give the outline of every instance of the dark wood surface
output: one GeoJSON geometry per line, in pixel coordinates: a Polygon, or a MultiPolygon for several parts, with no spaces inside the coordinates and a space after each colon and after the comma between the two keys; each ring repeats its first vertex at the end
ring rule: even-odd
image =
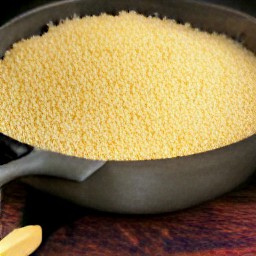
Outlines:
{"type": "Polygon", "coordinates": [[[256,255],[256,178],[254,177],[246,184],[234,191],[215,200],[190,209],[173,213],[154,215],[119,215],[99,212],[83,208],[35,190],[19,182],[14,182],[4,188],[2,208],[2,235],[5,235],[16,227],[33,224],[41,224],[44,235],[43,243],[34,255],[39,256],[46,256],[119,255],[145,255],[160,256],[164,255],[181,256],[206,256],[210,255],[231,256],[239,255],[244,256],[251,256],[256,255]]]}

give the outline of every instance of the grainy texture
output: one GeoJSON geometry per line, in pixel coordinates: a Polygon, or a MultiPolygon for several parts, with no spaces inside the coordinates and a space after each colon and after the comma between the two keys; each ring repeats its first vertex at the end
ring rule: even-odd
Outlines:
{"type": "Polygon", "coordinates": [[[223,197],[190,209],[174,213],[146,216],[130,216],[100,213],[77,207],[73,205],[37,191],[29,189],[25,185],[18,183],[11,184],[5,188],[3,201],[2,220],[4,234],[21,225],[38,224],[42,225],[44,237],[42,247],[33,255],[38,256],[96,256],[109,255],[127,256],[131,255],[146,256],[209,256],[213,255],[220,256],[256,256],[256,182],[255,177],[246,186],[223,197]]]}
{"type": "Polygon", "coordinates": [[[15,44],[12,50],[6,53],[4,60],[0,62],[0,81],[2,88],[0,96],[1,115],[0,120],[0,131],[18,140],[43,148],[71,155],[93,159],[133,160],[166,158],[193,154],[227,145],[256,133],[256,106],[255,102],[256,88],[256,57],[240,45],[222,35],[210,34],[193,29],[188,25],[180,25],[172,21],[146,17],[132,13],[123,12],[118,16],[102,15],[98,17],[87,17],[80,19],[67,20],[57,27],[51,26],[49,32],[40,37],[35,37],[15,44]]]}

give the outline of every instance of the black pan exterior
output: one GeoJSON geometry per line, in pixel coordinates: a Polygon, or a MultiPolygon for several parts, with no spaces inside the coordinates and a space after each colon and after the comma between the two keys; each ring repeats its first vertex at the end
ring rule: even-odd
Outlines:
{"type": "Polygon", "coordinates": [[[19,142],[9,137],[4,135],[5,134],[0,133],[0,165],[3,165],[8,163],[14,160],[16,160],[30,153],[33,149],[33,147],[19,142]]]}

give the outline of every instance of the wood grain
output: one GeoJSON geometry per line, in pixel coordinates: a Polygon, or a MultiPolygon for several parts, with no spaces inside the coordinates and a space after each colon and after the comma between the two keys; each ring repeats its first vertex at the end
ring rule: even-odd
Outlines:
{"type": "Polygon", "coordinates": [[[256,255],[256,178],[254,177],[244,186],[218,199],[187,210],[167,214],[142,216],[136,215],[120,215],[103,213],[79,207],[70,203],[32,189],[19,182],[14,182],[4,188],[4,193],[1,222],[3,226],[3,236],[16,227],[31,224],[39,224],[43,227],[44,235],[43,244],[34,255],[41,256],[45,255],[49,256],[106,255],[172,255],[176,256],[219,255],[238,255],[247,256],[256,255]]]}

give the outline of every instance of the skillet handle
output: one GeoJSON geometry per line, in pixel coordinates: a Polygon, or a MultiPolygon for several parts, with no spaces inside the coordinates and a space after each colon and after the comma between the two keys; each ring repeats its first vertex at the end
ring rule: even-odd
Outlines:
{"type": "Polygon", "coordinates": [[[68,156],[52,152],[40,150],[34,148],[18,142],[4,135],[0,134],[0,187],[5,184],[17,178],[30,175],[45,175],[57,177],[80,182],[83,181],[90,176],[106,163],[105,161],[88,160],[86,159],[68,156]]]}

